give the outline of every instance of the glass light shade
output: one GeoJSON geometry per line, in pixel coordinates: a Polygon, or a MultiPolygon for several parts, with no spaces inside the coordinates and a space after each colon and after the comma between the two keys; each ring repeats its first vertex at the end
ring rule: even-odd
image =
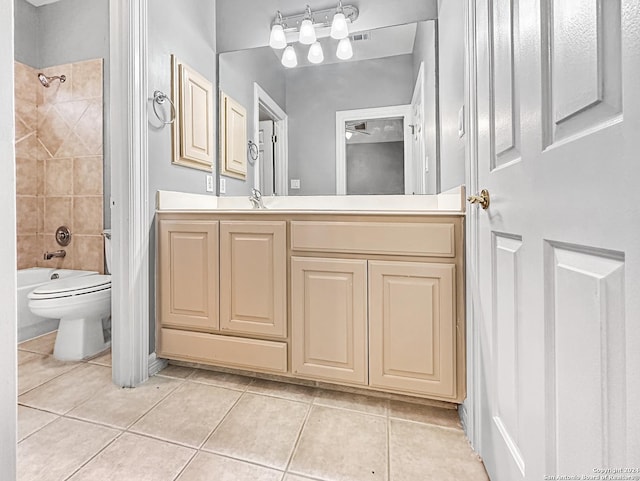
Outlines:
{"type": "Polygon", "coordinates": [[[281,61],[282,65],[288,68],[293,68],[297,66],[297,56],[295,51],[292,46],[287,46],[284,51],[281,61]]]}
{"type": "Polygon", "coordinates": [[[310,45],[316,42],[316,34],[315,29],[311,20],[306,18],[301,24],[300,29],[299,42],[306,45],[310,45]]]}
{"type": "Polygon", "coordinates": [[[353,134],[352,132],[347,131],[345,134],[346,139],[349,140],[352,138],[353,134]]]}
{"type": "Polygon", "coordinates": [[[353,51],[351,43],[348,37],[340,40],[338,44],[337,50],[336,54],[339,59],[343,60],[347,60],[353,57],[353,51]]]}
{"type": "Polygon", "coordinates": [[[347,37],[349,33],[346,18],[343,13],[340,12],[335,14],[332,22],[331,31],[331,37],[338,40],[347,37]]]}
{"type": "Polygon", "coordinates": [[[286,37],[284,31],[283,26],[279,24],[274,24],[272,27],[270,37],[270,46],[274,49],[283,49],[287,46],[286,37]]]}
{"type": "Polygon", "coordinates": [[[320,43],[316,41],[316,42],[312,44],[309,50],[308,57],[309,62],[316,64],[322,63],[324,60],[324,56],[322,48],[320,43]]]}

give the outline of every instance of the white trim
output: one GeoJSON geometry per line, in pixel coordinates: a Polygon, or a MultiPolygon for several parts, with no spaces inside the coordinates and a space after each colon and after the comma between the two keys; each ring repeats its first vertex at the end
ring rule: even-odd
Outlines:
{"type": "Polygon", "coordinates": [[[425,137],[426,115],[425,103],[426,105],[425,93],[424,72],[425,68],[424,61],[421,61],[411,101],[412,111],[412,120],[415,129],[415,118],[413,112],[413,107],[419,94],[422,101],[422,110],[421,114],[422,122],[422,130],[421,130],[423,150],[422,154],[414,164],[413,166],[415,174],[414,183],[415,193],[420,194],[426,194],[426,190],[425,173],[429,172],[429,166],[426,164],[425,159],[427,143],[425,137]]]}
{"type": "MultiPolygon", "coordinates": [[[[476,275],[479,256],[478,247],[478,209],[468,209],[466,217],[466,233],[465,250],[467,267],[466,272],[466,332],[467,356],[467,397],[463,404],[462,419],[465,432],[473,448],[482,455],[480,424],[480,416],[479,387],[481,380],[480,366],[481,365],[479,339],[474,308],[474,300],[476,288],[479,284],[479,280],[476,275]]],[[[478,165],[477,150],[478,146],[477,105],[476,86],[477,82],[476,54],[475,0],[466,0],[465,5],[465,23],[466,27],[465,52],[465,104],[467,108],[466,122],[465,165],[465,182],[467,192],[473,193],[478,191],[478,165]]]]}
{"type": "Polygon", "coordinates": [[[110,35],[111,121],[112,195],[111,209],[112,219],[112,261],[114,280],[112,288],[112,337],[113,365],[112,374],[114,383],[121,386],[134,387],[148,379],[149,345],[149,251],[148,213],[149,209],[148,178],[147,59],[147,0],[110,0],[110,35]]]}
{"type": "Polygon", "coordinates": [[[168,363],[167,359],[158,358],[155,352],[149,355],[148,364],[149,366],[148,371],[149,377],[153,376],[161,371],[167,367],[168,363]]]}
{"type": "Polygon", "coordinates": [[[412,105],[397,105],[397,106],[341,111],[336,111],[336,195],[346,195],[347,186],[346,171],[346,142],[344,141],[346,132],[346,122],[350,121],[379,119],[391,117],[403,117],[404,130],[405,194],[413,194],[413,181],[414,174],[412,154],[412,141],[409,126],[412,115],[412,105]]]}
{"type": "MultiPolygon", "coordinates": [[[[259,146],[259,109],[261,105],[274,119],[274,133],[277,137],[275,157],[275,167],[276,173],[275,192],[279,195],[284,196],[288,195],[288,115],[266,91],[260,87],[258,83],[254,82],[253,123],[254,143],[259,146]]],[[[254,187],[260,190],[260,179],[261,171],[260,160],[257,159],[254,168],[254,187]]]]}
{"type": "Polygon", "coordinates": [[[2,277],[0,284],[0,303],[2,307],[2,318],[0,324],[0,479],[7,480],[17,479],[16,470],[17,441],[17,360],[16,261],[16,198],[15,149],[14,60],[14,0],[0,0],[0,43],[3,47],[0,51],[0,66],[3,73],[0,77],[0,157],[2,161],[0,169],[0,221],[3,226],[2,256],[0,256],[0,270],[2,277]]]}

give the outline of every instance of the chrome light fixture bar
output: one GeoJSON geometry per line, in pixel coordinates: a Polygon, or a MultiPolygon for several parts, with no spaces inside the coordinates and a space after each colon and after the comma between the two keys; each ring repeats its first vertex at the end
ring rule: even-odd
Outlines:
{"type": "MultiPolygon", "coordinates": [[[[303,21],[308,17],[312,22],[314,28],[331,28],[335,13],[337,8],[330,8],[316,11],[312,11],[308,8],[302,13],[285,16],[277,16],[272,23],[271,28],[275,25],[282,25],[283,29],[285,33],[292,33],[299,32],[303,21]]],[[[359,9],[353,5],[343,5],[341,13],[344,15],[346,21],[353,24],[359,16],[359,9]]]]}

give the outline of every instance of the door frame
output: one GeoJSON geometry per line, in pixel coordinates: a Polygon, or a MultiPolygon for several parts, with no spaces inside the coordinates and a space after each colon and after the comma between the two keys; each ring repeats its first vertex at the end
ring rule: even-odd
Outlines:
{"type": "MultiPolygon", "coordinates": [[[[278,104],[258,83],[254,82],[253,123],[253,140],[256,145],[259,145],[259,111],[260,107],[267,111],[272,118],[274,123],[274,134],[277,138],[276,146],[274,150],[275,156],[274,166],[276,170],[275,183],[275,192],[279,195],[288,195],[288,115],[278,104]]],[[[260,190],[260,179],[261,173],[259,157],[254,168],[254,187],[260,190]]]]}
{"type": "Polygon", "coordinates": [[[5,46],[0,52],[0,65],[4,73],[0,78],[0,159],[2,159],[2,175],[0,175],[0,202],[3,207],[0,211],[0,220],[5,228],[5,238],[3,242],[3,254],[0,258],[0,272],[13,274],[4,276],[0,288],[0,301],[3,307],[3,318],[0,322],[0,418],[0,479],[16,479],[17,459],[17,328],[16,291],[17,287],[16,220],[15,136],[14,75],[14,0],[0,0],[0,43],[5,46]]]}
{"type": "MultiPolygon", "coordinates": [[[[466,328],[467,348],[467,397],[459,409],[460,418],[467,436],[474,450],[481,454],[480,415],[480,408],[477,395],[481,378],[480,369],[480,357],[479,334],[475,313],[480,312],[478,294],[479,279],[476,272],[479,256],[478,234],[479,230],[479,209],[467,209],[466,214],[465,238],[466,272],[466,328]]],[[[467,0],[464,5],[465,43],[465,109],[467,113],[464,120],[465,126],[465,184],[467,192],[473,193],[478,191],[478,134],[477,115],[478,110],[476,86],[477,78],[476,57],[477,53],[476,38],[476,13],[475,0],[467,0]]]]}
{"type": "Polygon", "coordinates": [[[111,180],[112,268],[114,279],[112,286],[112,379],[115,384],[125,387],[134,387],[146,381],[150,373],[162,367],[162,363],[155,360],[155,352],[150,353],[149,345],[150,309],[149,257],[148,126],[148,55],[147,48],[148,0],[110,0],[110,68],[111,100],[110,104],[111,134],[109,142],[112,155],[111,180]]]}
{"type": "Polygon", "coordinates": [[[393,117],[399,117],[403,118],[404,132],[404,160],[405,194],[411,194],[414,184],[415,169],[413,165],[412,150],[412,140],[409,127],[411,122],[412,114],[412,105],[398,105],[385,107],[338,111],[336,113],[336,195],[346,195],[347,184],[346,173],[346,142],[344,141],[346,132],[346,122],[364,120],[372,120],[393,117]]]}
{"type": "MultiPolygon", "coordinates": [[[[422,122],[422,129],[420,134],[422,137],[423,152],[417,162],[414,162],[413,168],[416,175],[413,184],[417,194],[425,194],[426,190],[425,173],[429,172],[429,166],[425,161],[426,150],[425,131],[426,120],[425,115],[425,64],[423,60],[420,65],[413,91],[411,102],[412,107],[413,106],[418,95],[420,95],[422,102],[422,110],[421,114],[422,122]]],[[[416,128],[416,124],[412,124],[412,129],[416,128]]],[[[415,156],[415,151],[411,153],[415,156]]]]}

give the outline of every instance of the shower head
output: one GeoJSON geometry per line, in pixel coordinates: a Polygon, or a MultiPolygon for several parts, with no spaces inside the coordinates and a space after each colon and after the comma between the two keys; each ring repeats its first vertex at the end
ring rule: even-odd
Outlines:
{"type": "Polygon", "coordinates": [[[59,80],[63,84],[66,80],[66,76],[65,75],[49,77],[42,73],[38,73],[38,78],[40,82],[45,88],[49,88],[51,84],[51,81],[55,80],[59,80]]]}

